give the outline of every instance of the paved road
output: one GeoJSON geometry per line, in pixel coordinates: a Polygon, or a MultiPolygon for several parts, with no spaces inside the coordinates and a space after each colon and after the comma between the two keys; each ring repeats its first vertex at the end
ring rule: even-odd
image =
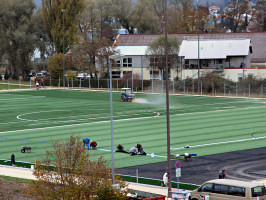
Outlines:
{"type": "MultiPolygon", "coordinates": [[[[182,176],[179,181],[186,183],[190,183],[199,185],[208,180],[218,178],[218,175],[222,169],[225,169],[227,173],[227,178],[233,179],[244,180],[248,181],[253,180],[266,179],[266,147],[260,148],[248,150],[238,151],[227,153],[199,157],[195,158],[190,162],[185,162],[184,160],[180,160],[181,164],[182,176]]],[[[117,170],[120,174],[136,176],[136,169],[138,169],[139,177],[153,178],[162,180],[163,174],[165,173],[165,169],[167,165],[167,162],[162,162],[160,163],[150,164],[139,166],[124,168],[117,170]]],[[[175,160],[172,160],[171,163],[172,168],[171,170],[172,176],[172,180],[176,181],[175,174],[175,160]]]]}

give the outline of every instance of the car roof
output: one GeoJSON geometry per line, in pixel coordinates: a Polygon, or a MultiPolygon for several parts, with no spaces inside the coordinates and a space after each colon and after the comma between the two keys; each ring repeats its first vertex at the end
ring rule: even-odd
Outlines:
{"type": "Polygon", "coordinates": [[[131,88],[121,88],[124,90],[129,90],[130,89],[131,91],[131,88]]]}
{"type": "Polygon", "coordinates": [[[215,180],[211,180],[204,183],[210,183],[221,184],[233,186],[248,187],[253,188],[251,187],[256,187],[261,186],[264,184],[251,182],[245,181],[236,180],[228,179],[213,179],[215,180]]]}

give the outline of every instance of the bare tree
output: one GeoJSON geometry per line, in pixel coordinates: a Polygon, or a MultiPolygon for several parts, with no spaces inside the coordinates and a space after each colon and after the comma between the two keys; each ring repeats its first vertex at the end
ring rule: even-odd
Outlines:
{"type": "Polygon", "coordinates": [[[116,25],[113,25],[110,19],[110,13],[109,11],[111,7],[110,1],[106,1],[100,0],[99,1],[93,0],[86,0],[85,3],[86,8],[83,13],[80,14],[78,22],[78,35],[80,39],[76,44],[72,51],[74,56],[74,63],[76,68],[80,71],[91,73],[91,77],[98,77],[98,70],[103,71],[106,69],[103,61],[101,66],[100,64],[100,69],[96,69],[96,64],[98,55],[101,59],[102,62],[104,57],[108,61],[109,52],[102,49],[113,49],[109,46],[112,46],[114,36],[115,36],[116,25]],[[92,76],[93,73],[96,76],[92,76]]]}
{"type": "Polygon", "coordinates": [[[256,31],[266,31],[266,0],[259,0],[257,1],[256,10],[256,31]]]}
{"type": "Polygon", "coordinates": [[[224,17],[222,25],[223,26],[230,29],[233,32],[238,32],[245,31],[246,28],[248,24],[245,21],[244,15],[245,16],[246,16],[249,10],[248,3],[246,0],[231,0],[231,4],[228,7],[228,11],[224,13],[224,17]]]}
{"type": "Polygon", "coordinates": [[[143,14],[145,10],[145,5],[143,2],[143,0],[138,0],[136,4],[130,0],[112,0],[112,11],[114,19],[124,28],[128,31],[129,34],[134,34],[134,30],[136,29],[138,24],[139,24],[143,17],[143,14]]]}
{"type": "MultiPolygon", "coordinates": [[[[165,37],[166,36],[162,35],[148,46],[148,48],[146,52],[146,56],[150,59],[150,68],[156,69],[162,71],[160,70],[165,70],[165,54],[164,56],[165,50],[165,37]]],[[[168,68],[169,70],[177,64],[178,55],[179,49],[179,42],[177,37],[172,36],[168,38],[168,45],[167,43],[168,51],[168,68]]]]}

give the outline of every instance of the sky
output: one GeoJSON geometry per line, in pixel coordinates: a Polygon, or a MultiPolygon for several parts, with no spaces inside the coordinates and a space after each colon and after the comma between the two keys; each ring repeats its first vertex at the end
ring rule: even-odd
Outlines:
{"type": "Polygon", "coordinates": [[[39,7],[41,7],[41,1],[43,0],[34,0],[35,4],[39,7]]]}

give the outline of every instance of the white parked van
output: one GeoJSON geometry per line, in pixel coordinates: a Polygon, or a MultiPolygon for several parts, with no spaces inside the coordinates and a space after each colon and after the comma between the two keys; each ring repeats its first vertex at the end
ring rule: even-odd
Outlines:
{"type": "Polygon", "coordinates": [[[200,186],[201,187],[197,189],[192,191],[190,198],[190,200],[266,200],[266,196],[265,187],[263,184],[259,183],[254,183],[243,181],[234,180],[226,179],[214,179],[216,180],[211,180],[206,182],[200,186]]]}

